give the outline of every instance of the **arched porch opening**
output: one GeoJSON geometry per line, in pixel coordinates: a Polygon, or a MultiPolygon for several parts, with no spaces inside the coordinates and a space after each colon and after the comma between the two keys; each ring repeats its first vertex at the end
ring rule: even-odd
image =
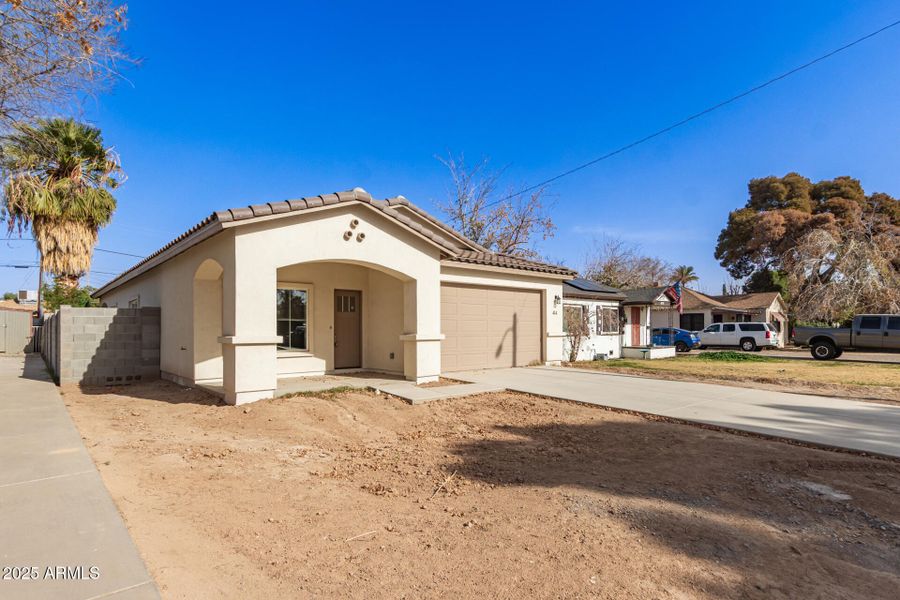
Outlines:
{"type": "Polygon", "coordinates": [[[222,345],[218,340],[223,334],[223,267],[213,259],[206,259],[199,266],[194,274],[192,303],[193,319],[193,378],[196,383],[220,381],[223,379],[223,360],[222,345]]]}
{"type": "MultiPolygon", "coordinates": [[[[301,262],[277,268],[276,313],[277,334],[282,340],[277,349],[277,372],[280,379],[354,370],[374,371],[419,379],[422,370],[417,367],[419,350],[415,333],[420,331],[419,299],[420,283],[417,279],[383,266],[362,261],[333,260],[301,262]]],[[[428,317],[440,318],[432,307],[428,317]]],[[[435,377],[440,366],[435,365],[435,377]]]]}

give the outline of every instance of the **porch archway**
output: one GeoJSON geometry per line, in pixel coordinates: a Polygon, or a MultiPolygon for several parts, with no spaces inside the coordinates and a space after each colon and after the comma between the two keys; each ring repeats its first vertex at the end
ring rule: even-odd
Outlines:
{"type": "Polygon", "coordinates": [[[213,259],[206,259],[200,264],[195,273],[193,281],[192,315],[193,331],[193,374],[195,383],[219,381],[223,380],[223,361],[222,346],[218,339],[223,333],[223,267],[213,259]]]}

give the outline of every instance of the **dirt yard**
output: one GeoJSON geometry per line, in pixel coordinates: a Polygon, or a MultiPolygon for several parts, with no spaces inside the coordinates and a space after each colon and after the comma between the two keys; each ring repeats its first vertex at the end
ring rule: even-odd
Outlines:
{"type": "Polygon", "coordinates": [[[164,382],[107,390],[68,390],[63,397],[165,598],[583,598],[896,598],[900,583],[900,462],[818,450],[620,414],[598,408],[515,394],[491,394],[412,407],[392,398],[356,391],[264,401],[245,407],[221,406],[203,394],[164,382]]]}
{"type": "Polygon", "coordinates": [[[900,365],[880,363],[859,363],[832,361],[825,362],[809,360],[772,358],[757,354],[753,354],[758,360],[747,362],[710,361],[699,359],[698,355],[682,356],[673,359],[649,360],[620,359],[605,361],[586,361],[574,363],[570,366],[677,380],[700,381],[794,392],[821,394],[858,399],[900,403],[900,365]]]}

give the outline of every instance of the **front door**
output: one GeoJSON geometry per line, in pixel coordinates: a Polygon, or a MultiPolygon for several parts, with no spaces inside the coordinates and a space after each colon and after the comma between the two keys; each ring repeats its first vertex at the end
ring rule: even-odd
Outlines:
{"type": "Polygon", "coordinates": [[[361,368],[361,292],[349,290],[335,290],[334,331],[334,369],[361,368]]]}
{"type": "Polygon", "coordinates": [[[631,307],[631,345],[636,347],[641,345],[641,309],[638,307],[631,307]]]}

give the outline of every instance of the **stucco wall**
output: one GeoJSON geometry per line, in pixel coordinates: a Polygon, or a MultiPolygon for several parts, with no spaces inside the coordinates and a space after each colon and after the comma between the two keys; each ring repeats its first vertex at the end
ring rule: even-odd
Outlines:
{"type": "MultiPolygon", "coordinates": [[[[208,259],[215,260],[226,272],[229,267],[233,269],[233,234],[229,231],[224,231],[107,294],[101,296],[101,302],[111,307],[127,307],[133,298],[139,297],[141,307],[156,306],[161,308],[160,368],[164,376],[186,383],[194,381],[194,279],[200,265],[208,259]]],[[[220,310],[218,305],[212,306],[200,300],[198,310],[208,313],[220,310]]]]}
{"type": "MultiPolygon", "coordinates": [[[[619,303],[576,299],[570,298],[565,300],[565,305],[577,305],[582,307],[587,313],[590,335],[584,338],[577,356],[577,360],[594,360],[599,354],[611,359],[621,357],[622,334],[604,335],[597,333],[598,322],[597,307],[619,310],[619,303]]],[[[567,357],[569,352],[570,337],[564,339],[564,350],[567,357]]]]}

